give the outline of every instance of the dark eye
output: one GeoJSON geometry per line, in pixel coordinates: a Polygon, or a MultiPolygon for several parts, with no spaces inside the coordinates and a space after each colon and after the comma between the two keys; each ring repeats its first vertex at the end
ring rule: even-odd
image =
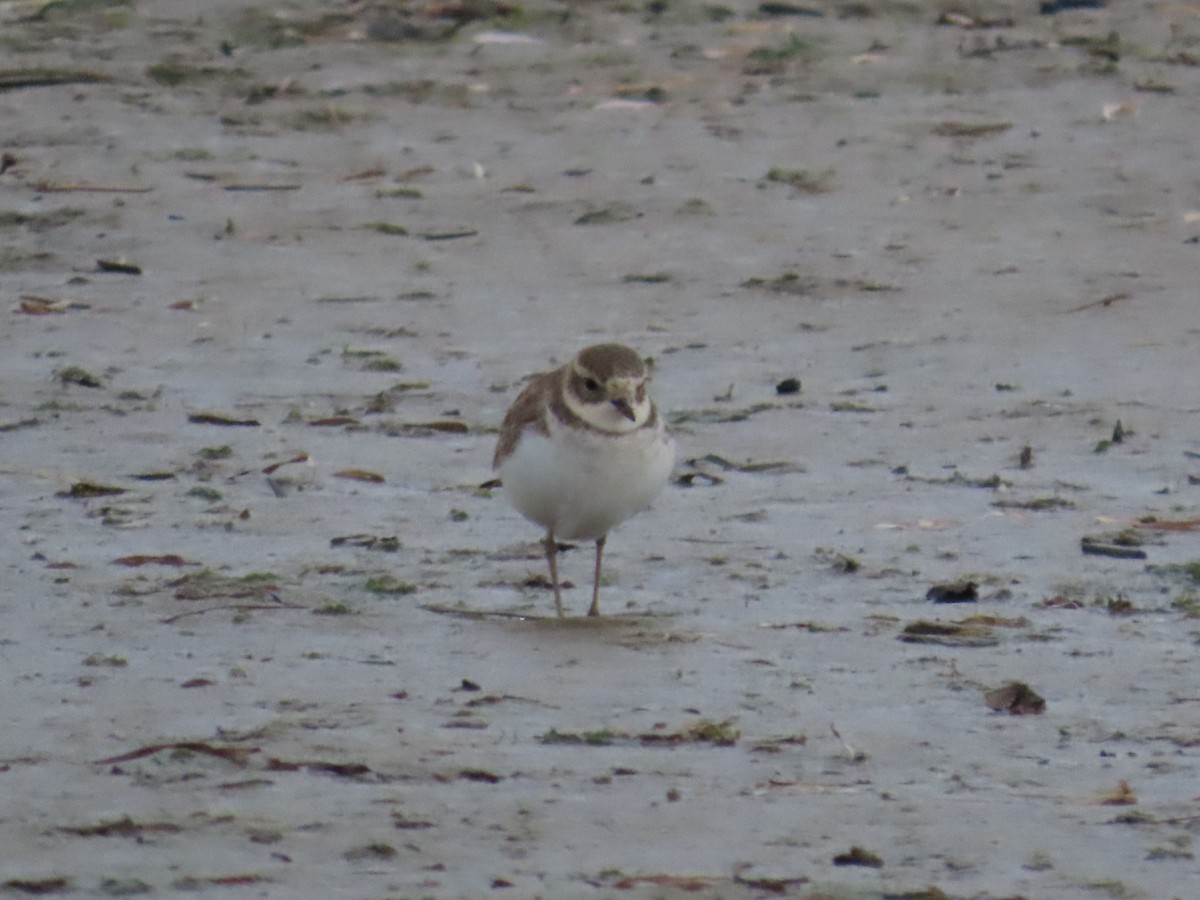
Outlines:
{"type": "Polygon", "coordinates": [[[589,378],[585,380],[585,387],[588,391],[593,392],[599,391],[600,387],[599,383],[594,378],[589,378]]]}

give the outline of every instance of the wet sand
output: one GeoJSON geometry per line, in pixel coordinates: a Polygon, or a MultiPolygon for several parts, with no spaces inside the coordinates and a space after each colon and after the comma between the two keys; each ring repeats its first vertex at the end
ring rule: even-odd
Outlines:
{"type": "Polygon", "coordinates": [[[7,677],[0,754],[0,883],[6,896],[210,893],[224,897],[1184,898],[1197,882],[1200,608],[1197,264],[1200,9],[1190,3],[1037,11],[1034,4],[526,4],[0,3],[0,117],[5,122],[0,197],[0,501],[7,523],[0,649],[7,677]],[[588,621],[590,547],[563,555],[568,619],[556,620],[534,528],[485,483],[498,424],[525,377],[600,339],[628,342],[656,361],[655,394],[681,445],[677,478],[652,508],[609,536],[601,621],[588,621]],[[1015,680],[1045,699],[1041,714],[990,710],[984,696],[1015,680]],[[928,590],[955,582],[973,602],[934,603],[928,590]]]}

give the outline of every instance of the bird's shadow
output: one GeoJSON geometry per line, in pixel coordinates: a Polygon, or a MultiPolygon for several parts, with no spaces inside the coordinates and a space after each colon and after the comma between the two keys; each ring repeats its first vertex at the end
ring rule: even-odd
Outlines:
{"type": "Polygon", "coordinates": [[[670,618],[676,613],[659,613],[643,611],[607,613],[597,616],[575,615],[558,616],[552,613],[548,614],[508,609],[481,609],[455,605],[435,604],[421,604],[419,608],[432,613],[470,621],[498,621],[529,624],[533,627],[556,628],[566,630],[603,630],[631,626],[650,620],[660,620],[670,618]]]}

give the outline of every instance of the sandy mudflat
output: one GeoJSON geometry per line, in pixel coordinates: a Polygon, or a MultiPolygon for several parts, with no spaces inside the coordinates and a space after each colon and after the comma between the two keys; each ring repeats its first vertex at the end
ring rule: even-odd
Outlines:
{"type": "MultiPolygon", "coordinates": [[[[1200,4],[1181,2],[1038,11],[1037,3],[489,3],[148,2],[5,0],[0,14],[0,508],[5,526],[0,604],[0,895],[370,898],[1194,898],[1200,851],[1200,4]],[[656,359],[655,392],[681,443],[680,482],[610,537],[602,620],[555,619],[534,528],[485,490],[496,426],[526,374],[612,338],[656,359]],[[1016,680],[1045,699],[1042,714],[991,711],[984,695],[1016,680]],[[974,603],[934,604],[930,587],[974,581],[974,603]]],[[[587,609],[590,550],[563,556],[569,610],[587,609]]]]}

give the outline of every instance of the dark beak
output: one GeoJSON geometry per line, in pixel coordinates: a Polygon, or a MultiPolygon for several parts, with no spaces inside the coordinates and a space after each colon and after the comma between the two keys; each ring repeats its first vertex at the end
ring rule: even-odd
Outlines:
{"type": "Polygon", "coordinates": [[[631,421],[636,421],[636,415],[626,398],[618,398],[610,401],[613,406],[626,418],[631,421]]]}

